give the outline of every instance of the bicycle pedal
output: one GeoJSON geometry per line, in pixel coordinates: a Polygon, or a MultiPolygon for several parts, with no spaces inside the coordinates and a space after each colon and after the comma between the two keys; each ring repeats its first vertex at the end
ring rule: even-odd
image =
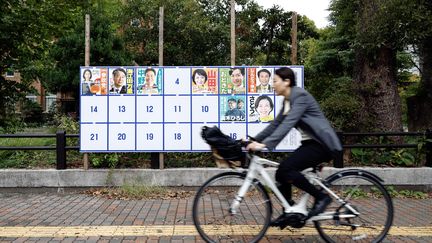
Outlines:
{"type": "Polygon", "coordinates": [[[306,223],[306,216],[302,214],[296,213],[292,213],[288,214],[284,214],[282,215],[277,219],[270,224],[270,226],[278,227],[282,230],[288,226],[290,226],[294,228],[302,228],[306,223]]]}
{"type": "Polygon", "coordinates": [[[287,227],[290,226],[286,223],[273,223],[269,225],[271,226],[269,227],[279,227],[280,230],[282,230],[287,227]]]}
{"type": "Polygon", "coordinates": [[[281,225],[279,226],[280,230],[286,229],[285,228],[289,225],[285,224],[283,225],[281,225]]]}

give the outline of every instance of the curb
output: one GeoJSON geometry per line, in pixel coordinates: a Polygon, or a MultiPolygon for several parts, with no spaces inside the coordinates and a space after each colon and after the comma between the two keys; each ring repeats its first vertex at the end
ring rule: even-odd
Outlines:
{"type": "MultiPolygon", "coordinates": [[[[208,168],[175,168],[162,170],[154,169],[93,169],[89,170],[77,169],[58,170],[52,169],[30,170],[22,169],[6,169],[0,170],[0,188],[39,188],[43,187],[60,188],[104,187],[107,186],[120,186],[126,183],[136,183],[149,185],[168,186],[199,186],[211,177],[219,173],[232,170],[228,169],[208,168]]],[[[356,168],[365,170],[375,174],[384,180],[384,185],[389,185],[413,187],[420,187],[428,190],[432,189],[432,168],[428,167],[410,168],[387,168],[365,167],[357,167],[341,168],[325,167],[321,176],[323,178],[342,170],[356,168]]],[[[273,179],[275,169],[267,169],[273,179]]]]}

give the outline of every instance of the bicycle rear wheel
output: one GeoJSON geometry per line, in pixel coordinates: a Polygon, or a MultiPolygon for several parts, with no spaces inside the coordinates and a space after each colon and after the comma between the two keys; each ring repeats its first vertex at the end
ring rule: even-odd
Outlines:
{"type": "Polygon", "coordinates": [[[230,208],[241,186],[245,181],[245,174],[236,172],[227,172],[218,175],[208,180],[198,191],[195,197],[192,210],[194,224],[201,237],[207,242],[258,242],[265,234],[270,222],[272,210],[268,194],[263,186],[257,181],[252,182],[235,213],[232,213],[230,208]]]}
{"type": "Polygon", "coordinates": [[[314,221],[315,226],[322,238],[327,242],[380,242],[385,238],[392,224],[393,218],[393,206],[391,198],[384,186],[379,182],[377,177],[367,172],[359,170],[349,170],[336,173],[326,179],[327,186],[348,204],[342,205],[334,200],[325,212],[333,212],[335,216],[346,214],[353,215],[352,211],[346,207],[349,205],[359,212],[359,215],[353,218],[344,218],[319,221],[314,221]]]}

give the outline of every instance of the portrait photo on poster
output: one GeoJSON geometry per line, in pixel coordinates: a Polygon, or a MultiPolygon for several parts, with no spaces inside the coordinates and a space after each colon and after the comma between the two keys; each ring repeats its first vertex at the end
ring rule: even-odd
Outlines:
{"type": "Polygon", "coordinates": [[[247,69],[248,77],[248,93],[260,93],[271,94],[274,92],[273,85],[273,76],[274,68],[267,67],[263,68],[259,67],[260,68],[252,67],[247,69]]]}
{"type": "Polygon", "coordinates": [[[251,96],[248,96],[248,121],[251,122],[269,122],[274,120],[274,96],[272,95],[255,95],[251,96]]]}
{"type": "Polygon", "coordinates": [[[233,95],[231,96],[221,96],[220,99],[220,115],[221,121],[242,121],[242,122],[246,121],[245,104],[246,96],[244,95],[233,95]]]}
{"type": "Polygon", "coordinates": [[[235,67],[231,68],[220,68],[220,86],[221,88],[220,93],[223,94],[245,94],[246,92],[246,69],[243,67],[235,67]]]}
{"type": "Polygon", "coordinates": [[[110,86],[109,93],[112,94],[125,94],[127,93],[126,80],[127,72],[126,74],[126,69],[121,67],[115,67],[113,68],[109,68],[109,75],[110,86]]]}
{"type": "Polygon", "coordinates": [[[160,94],[162,90],[163,74],[163,68],[149,67],[147,68],[137,68],[137,94],[160,94]]]}
{"type": "MultiPolygon", "coordinates": [[[[256,135],[275,120],[284,104],[284,96],[275,95],[275,70],[287,66],[247,66],[242,66],[81,66],[79,70],[80,113],[81,143],[80,152],[161,152],[165,151],[198,152],[205,151],[210,147],[201,139],[200,130],[203,125],[219,127],[230,136],[239,138],[256,135]]],[[[298,136],[290,135],[283,139],[275,151],[289,151],[302,140],[298,136]]],[[[294,72],[297,87],[304,88],[304,66],[289,66],[294,72]]]]}
{"type": "Polygon", "coordinates": [[[81,91],[82,95],[105,95],[107,92],[107,69],[105,68],[101,68],[91,67],[93,68],[86,67],[82,67],[81,70],[81,91]]]}
{"type": "Polygon", "coordinates": [[[218,69],[216,68],[192,68],[192,93],[195,94],[216,94],[218,93],[218,89],[217,85],[218,81],[218,69]]]}

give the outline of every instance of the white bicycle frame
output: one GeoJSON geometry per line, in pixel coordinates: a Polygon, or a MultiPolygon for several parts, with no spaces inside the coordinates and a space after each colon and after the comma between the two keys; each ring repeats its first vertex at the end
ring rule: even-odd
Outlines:
{"type": "MultiPolygon", "coordinates": [[[[269,187],[275,194],[282,204],[285,211],[285,213],[300,213],[306,216],[308,215],[307,204],[310,194],[304,193],[299,202],[293,206],[290,205],[274,183],[270,176],[264,168],[264,165],[278,168],[279,163],[259,157],[255,155],[251,155],[251,159],[245,181],[240,188],[231,206],[231,213],[235,214],[243,198],[254,180],[260,176],[259,181],[264,182],[263,184],[269,187]]],[[[361,214],[336,194],[323,184],[317,174],[312,172],[312,169],[307,169],[302,172],[311,183],[319,185],[322,188],[342,205],[351,211],[353,213],[343,214],[338,214],[337,218],[353,218],[358,216],[361,214]]],[[[307,222],[325,220],[334,219],[335,215],[335,212],[324,212],[320,214],[309,218],[307,222]]]]}

